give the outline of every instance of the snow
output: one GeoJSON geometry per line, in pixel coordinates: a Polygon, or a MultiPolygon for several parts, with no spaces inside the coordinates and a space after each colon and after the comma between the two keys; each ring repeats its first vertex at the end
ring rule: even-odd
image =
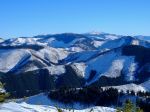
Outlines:
{"type": "MultiPolygon", "coordinates": [[[[54,63],[52,64],[58,63],[58,61],[63,59],[66,58],[69,53],[69,52],[63,49],[59,48],[58,49],[49,47],[45,47],[45,48],[38,51],[36,51],[29,49],[8,49],[0,50],[0,71],[5,73],[12,70],[15,70],[23,65],[29,64],[27,63],[29,62],[36,61],[42,64],[44,66],[40,68],[48,67],[50,66],[44,63],[43,64],[43,60],[48,63],[54,63]]],[[[24,68],[18,72],[23,72],[32,71],[38,69],[39,69],[39,67],[35,65],[31,67],[28,65],[25,70],[24,68]]],[[[52,69],[51,72],[52,72],[57,69],[59,69],[59,67],[57,67],[52,71],[52,69]]],[[[55,67],[51,67],[50,69],[54,68],[55,67]]],[[[64,70],[61,69],[61,71],[64,71],[64,70]]],[[[60,70],[57,72],[58,73],[60,70]]],[[[63,73],[65,72],[61,72],[63,73]]]]}
{"type": "Polygon", "coordinates": [[[93,31],[91,32],[86,33],[92,35],[97,35],[104,34],[104,32],[93,31]]]}
{"type": "Polygon", "coordinates": [[[4,41],[1,37],[0,39],[0,43],[4,41]]]}
{"type": "Polygon", "coordinates": [[[90,112],[88,111],[93,110],[93,112],[115,112],[116,110],[112,108],[108,107],[92,106],[83,105],[79,103],[74,103],[73,105],[71,104],[69,105],[63,104],[59,102],[54,101],[49,99],[45,94],[42,93],[40,94],[26,98],[27,99],[21,99],[17,101],[9,102],[1,104],[0,105],[0,112],[58,112],[56,107],[61,108],[62,111],[63,109],[63,112],[90,112]]]}
{"type": "Polygon", "coordinates": [[[68,44],[63,42],[64,41],[58,41],[54,39],[52,41],[48,43],[48,45],[56,48],[62,48],[70,46],[68,44]]]}
{"type": "Polygon", "coordinates": [[[150,42],[150,36],[144,36],[140,35],[138,36],[134,36],[134,38],[135,38],[146,41],[150,42]]]}
{"type": "Polygon", "coordinates": [[[134,45],[139,45],[139,41],[137,40],[133,40],[131,44],[134,45]]]}
{"type": "Polygon", "coordinates": [[[104,44],[105,41],[97,41],[95,40],[92,42],[95,47],[97,48],[104,44]]]}
{"type": "Polygon", "coordinates": [[[25,58],[30,56],[31,55],[29,51],[27,50],[21,49],[17,50],[19,49],[12,50],[6,49],[8,50],[0,50],[0,55],[1,53],[0,58],[0,71],[3,72],[7,72],[14,68],[14,66],[15,68],[17,64],[21,63],[21,60],[22,62],[25,58]]]}
{"type": "Polygon", "coordinates": [[[49,99],[45,94],[42,93],[40,94],[26,98],[27,99],[21,99],[15,102],[15,101],[8,102],[6,103],[0,104],[0,112],[58,112],[56,107],[61,108],[62,111],[63,109],[63,112],[90,112],[88,111],[93,110],[93,112],[115,112],[116,110],[112,108],[108,107],[93,106],[91,105],[92,106],[83,105],[79,103],[74,103],[73,105],[71,104],[69,105],[63,104],[59,102],[54,101],[49,99]]]}
{"type": "Polygon", "coordinates": [[[109,33],[99,32],[93,32],[89,33],[85,33],[86,36],[96,39],[105,40],[114,40],[119,38],[123,36],[120,35],[110,34],[109,33]]]}
{"type": "Polygon", "coordinates": [[[53,75],[60,75],[65,73],[66,72],[65,67],[64,65],[60,65],[56,66],[51,66],[46,68],[48,69],[50,74],[53,75]]]}
{"type": "Polygon", "coordinates": [[[140,85],[145,88],[145,90],[150,92],[150,78],[149,80],[141,84],[140,85]]]}
{"type": "MultiPolygon", "coordinates": [[[[21,38],[15,38],[6,40],[0,44],[3,45],[14,45],[12,46],[19,45],[41,45],[45,47],[38,51],[33,50],[29,49],[14,49],[0,50],[0,72],[6,72],[14,70],[24,64],[28,64],[29,60],[30,62],[34,61],[38,62],[43,66],[40,68],[34,64],[28,65],[25,71],[30,71],[43,68],[47,69],[51,75],[60,75],[66,72],[65,68],[65,64],[67,64],[71,65],[77,74],[83,78],[88,79],[90,74],[91,70],[95,70],[97,72],[95,76],[90,81],[86,83],[88,85],[98,80],[102,76],[113,78],[119,77],[123,73],[126,81],[135,81],[135,77],[138,66],[138,64],[135,60],[135,56],[123,56],[120,50],[111,50],[125,45],[139,45],[144,46],[150,48],[150,44],[146,41],[141,40],[138,38],[133,38],[129,37],[121,38],[120,36],[111,34],[101,33],[94,32],[94,33],[82,35],[87,37],[87,41],[85,37],[74,38],[70,41],[66,43],[63,39],[61,41],[55,37],[45,38],[25,38],[19,37],[21,38]],[[61,59],[65,63],[64,65],[60,65],[61,59]],[[91,47],[93,49],[84,50],[91,47]]],[[[57,112],[55,105],[62,109],[66,112],[69,112],[64,108],[71,108],[72,105],[65,105],[55,101],[48,99],[46,95],[40,94],[28,98],[24,100],[17,101],[17,103],[13,102],[3,103],[5,104],[0,104],[0,112],[57,112]]],[[[127,90],[136,92],[141,91],[150,91],[150,79],[145,82],[139,85],[135,84],[130,84],[115,86],[111,86],[103,87],[106,89],[112,87],[117,89],[121,91],[122,89],[125,93],[127,90]]],[[[86,112],[92,109],[96,112],[113,112],[116,110],[111,108],[105,107],[91,107],[93,106],[88,107],[79,103],[75,102],[73,105],[74,109],[74,112],[86,112]]],[[[140,69],[147,68],[150,72],[149,64],[147,64],[140,69]]],[[[6,91],[1,88],[0,87],[0,92],[6,91]]],[[[18,71],[22,72],[21,70],[18,71]]],[[[0,41],[1,42],[1,38],[0,41]]]]}
{"type": "Polygon", "coordinates": [[[84,78],[85,76],[85,72],[86,64],[84,63],[73,63],[72,65],[73,69],[77,72],[77,74],[84,78]]]}
{"type": "Polygon", "coordinates": [[[125,92],[128,90],[131,91],[137,92],[141,91],[144,92],[149,91],[150,93],[150,80],[147,81],[143,83],[139,84],[138,85],[133,83],[124,85],[116,86],[107,86],[103,88],[105,89],[110,88],[112,88],[110,87],[115,88],[121,91],[121,90],[125,92]]]}
{"type": "MultiPolygon", "coordinates": [[[[49,37],[51,38],[43,39],[42,39],[37,42],[40,42],[47,45],[47,46],[57,48],[69,48],[75,45],[76,42],[81,42],[79,41],[83,42],[81,41],[85,39],[83,38],[75,38],[71,41],[67,43],[66,44],[63,40],[59,40],[55,37],[49,37]]],[[[71,49],[70,48],[70,50],[71,50],[71,49]]]]}
{"type": "Polygon", "coordinates": [[[3,41],[5,42],[1,44],[4,45],[12,45],[10,46],[21,45],[25,44],[28,45],[35,45],[36,44],[41,45],[45,45],[41,43],[39,41],[38,43],[38,38],[26,37],[18,37],[20,38],[15,38],[9,39],[5,41],[3,41]]]}
{"type": "Polygon", "coordinates": [[[145,92],[146,91],[145,87],[144,87],[140,85],[137,85],[132,83],[130,84],[123,85],[117,86],[108,86],[104,87],[104,89],[111,88],[111,87],[114,88],[119,89],[117,90],[121,91],[127,92],[127,90],[136,92],[141,91],[145,92]]]}
{"type": "Polygon", "coordinates": [[[55,49],[57,48],[48,47],[44,47],[46,48],[39,50],[41,51],[35,52],[33,52],[33,53],[41,58],[48,60],[49,62],[58,63],[58,61],[63,59],[67,57],[69,53],[69,52],[66,51],[66,50],[59,48],[55,49]]]}
{"type": "MultiPolygon", "coordinates": [[[[5,103],[1,105],[0,106],[0,112],[58,112],[56,107],[49,106],[43,105],[32,105],[25,103],[20,103],[20,104],[13,102],[8,102],[10,103],[5,103]]],[[[68,109],[69,110],[63,109],[62,108],[63,112],[89,112],[91,110],[94,112],[115,112],[116,110],[112,108],[104,107],[91,107],[93,108],[89,108],[81,110],[71,110],[71,111],[68,109]]]]}
{"type": "Polygon", "coordinates": [[[91,70],[95,70],[97,72],[93,79],[92,78],[91,82],[88,82],[87,85],[88,85],[94,82],[100,78],[102,76],[110,77],[111,78],[115,78],[120,76],[122,71],[124,72],[122,73],[126,73],[126,80],[133,80],[134,78],[134,73],[137,67],[137,65],[134,61],[134,57],[132,56],[122,56],[119,50],[115,52],[113,51],[108,52],[95,58],[91,60],[86,63],[87,65],[86,69],[85,70],[85,78],[88,79],[90,74],[91,70]]]}
{"type": "Polygon", "coordinates": [[[105,39],[110,40],[114,40],[119,38],[119,36],[113,35],[107,35],[106,34],[105,39]]]}
{"type": "Polygon", "coordinates": [[[131,57],[128,59],[129,60],[125,62],[125,67],[124,65],[123,73],[126,75],[125,80],[128,81],[134,81],[135,79],[136,70],[138,69],[138,63],[135,62],[134,57],[131,57]]]}
{"type": "Polygon", "coordinates": [[[79,47],[68,47],[70,48],[66,48],[66,50],[76,52],[80,52],[85,51],[81,48],[79,47]]]}
{"type": "Polygon", "coordinates": [[[0,93],[5,93],[6,91],[6,90],[0,87],[0,93]]]}
{"type": "Polygon", "coordinates": [[[110,49],[108,50],[122,46],[125,44],[128,44],[128,37],[127,39],[125,38],[118,38],[120,39],[110,40],[106,40],[104,44],[103,44],[98,48],[102,50],[103,49],[110,49]]]}
{"type": "Polygon", "coordinates": [[[5,103],[0,106],[0,112],[57,112],[56,108],[45,106],[35,105],[31,105],[24,103],[20,103],[20,104],[13,102],[8,102],[10,103],[5,103]]]}
{"type": "Polygon", "coordinates": [[[26,102],[26,103],[34,105],[34,104],[41,105],[53,106],[57,106],[59,108],[64,108],[62,109],[68,108],[72,108],[80,110],[79,109],[81,110],[82,109],[88,108],[89,106],[81,104],[76,102],[73,104],[68,104],[68,105],[61,103],[57,101],[52,100],[47,97],[48,96],[43,93],[29,97],[24,100],[25,99],[22,99],[16,102],[19,103],[26,102]]]}
{"type": "Polygon", "coordinates": [[[93,56],[97,54],[99,52],[97,51],[93,51],[95,50],[91,51],[86,51],[78,52],[70,53],[70,55],[68,55],[65,59],[66,62],[83,62],[88,60],[89,59],[93,56]]]}

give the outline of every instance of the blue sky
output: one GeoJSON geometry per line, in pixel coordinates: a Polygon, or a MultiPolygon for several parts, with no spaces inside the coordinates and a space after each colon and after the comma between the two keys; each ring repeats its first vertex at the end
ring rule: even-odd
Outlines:
{"type": "Polygon", "coordinates": [[[118,34],[129,35],[150,35],[150,0],[0,0],[0,37],[7,38],[11,38],[23,36],[31,36],[40,34],[61,33],[66,32],[83,33],[93,31],[99,31],[118,34]]]}

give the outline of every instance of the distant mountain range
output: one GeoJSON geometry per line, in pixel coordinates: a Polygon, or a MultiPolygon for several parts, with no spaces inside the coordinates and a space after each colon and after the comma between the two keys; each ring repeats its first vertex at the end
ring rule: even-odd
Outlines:
{"type": "Polygon", "coordinates": [[[146,36],[124,36],[112,34],[104,33],[88,33],[82,34],[66,33],[61,34],[47,35],[41,35],[33,37],[23,37],[15,38],[4,40],[0,39],[0,81],[6,83],[5,87],[8,92],[15,96],[20,97],[26,95],[30,95],[38,93],[42,91],[46,91],[62,87],[76,87],[91,86],[116,87],[120,89],[126,88],[130,85],[134,85],[130,89],[136,91],[139,87],[144,91],[150,91],[150,87],[146,86],[150,84],[150,37],[146,36]]]}

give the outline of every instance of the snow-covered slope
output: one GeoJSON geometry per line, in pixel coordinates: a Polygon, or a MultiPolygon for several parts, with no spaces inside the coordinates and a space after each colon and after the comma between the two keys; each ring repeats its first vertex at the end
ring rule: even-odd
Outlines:
{"type": "Polygon", "coordinates": [[[14,38],[6,40],[0,44],[0,45],[5,46],[11,46],[28,45],[37,45],[48,46],[58,48],[65,48],[72,51],[77,51],[90,50],[95,49],[101,46],[104,42],[104,41],[109,40],[113,40],[118,38],[121,37],[116,35],[110,34],[103,34],[103,33],[98,35],[96,34],[79,34],[67,33],[63,33],[63,34],[45,35],[41,35],[33,37],[24,37],[14,38]]]}
{"type": "Polygon", "coordinates": [[[133,84],[135,83],[128,84],[117,86],[108,86],[104,87],[104,89],[111,88],[115,88],[121,91],[127,92],[128,90],[131,91],[137,92],[141,91],[142,92],[146,92],[146,91],[150,92],[150,80],[149,80],[145,82],[140,84],[133,84]]]}
{"type": "Polygon", "coordinates": [[[129,84],[117,86],[112,86],[104,87],[105,89],[110,88],[115,88],[121,91],[127,92],[128,91],[132,91],[137,92],[141,91],[142,92],[146,92],[147,91],[146,87],[139,85],[135,84],[131,83],[133,84],[129,84]]]}
{"type": "Polygon", "coordinates": [[[14,71],[18,69],[19,69],[19,72],[36,70],[37,69],[41,68],[48,67],[52,64],[58,63],[59,60],[61,60],[66,57],[69,53],[63,49],[57,49],[49,47],[47,47],[38,51],[33,50],[29,49],[4,49],[0,50],[0,71],[3,72],[14,71]],[[34,64],[35,62],[39,64],[34,64]],[[31,65],[33,66],[30,66],[31,65]]]}
{"type": "Polygon", "coordinates": [[[99,50],[104,50],[104,51],[116,48],[129,45],[138,45],[143,46],[149,48],[150,48],[150,46],[149,42],[138,39],[128,36],[126,36],[112,40],[106,40],[100,47],[99,45],[99,50]]]}
{"type": "Polygon", "coordinates": [[[54,63],[58,63],[58,61],[63,59],[66,58],[69,53],[69,52],[64,49],[60,48],[56,48],[58,49],[50,47],[45,47],[45,48],[38,51],[39,52],[35,52],[33,51],[32,53],[37,56],[41,58],[45,59],[50,62],[54,63]]]}
{"type": "Polygon", "coordinates": [[[43,93],[40,94],[28,97],[25,99],[20,99],[13,102],[3,103],[5,104],[0,104],[0,112],[58,112],[57,109],[57,108],[58,108],[62,109],[65,112],[90,112],[88,111],[93,110],[93,112],[115,112],[116,109],[111,108],[107,107],[94,106],[90,105],[88,106],[83,104],[77,103],[77,102],[72,105],[74,106],[70,105],[66,105],[62,103],[54,101],[50,99],[43,93]],[[56,105],[57,107],[56,109],[56,105]]]}
{"type": "Polygon", "coordinates": [[[21,37],[17,38],[14,38],[3,41],[4,42],[0,44],[4,46],[9,46],[7,45],[11,46],[22,45],[32,45],[37,44],[42,45],[42,43],[38,42],[38,38],[26,37],[21,37]]]}
{"type": "Polygon", "coordinates": [[[150,36],[144,36],[140,35],[139,36],[135,36],[133,37],[141,40],[144,40],[150,42],[150,36]]]}
{"type": "MultiPolygon", "coordinates": [[[[115,35],[113,34],[93,32],[94,33],[78,34],[68,33],[49,35],[41,35],[33,37],[23,37],[10,39],[2,41],[2,43],[0,39],[0,79],[5,82],[6,80],[7,88],[12,94],[15,91],[17,97],[21,97],[26,95],[34,94],[38,93],[42,91],[46,91],[63,86],[75,87],[79,88],[88,85],[107,86],[103,88],[108,88],[112,87],[123,91],[132,90],[136,92],[139,91],[150,91],[150,76],[147,74],[150,74],[150,48],[149,37],[143,37],[135,36],[135,37],[115,35]],[[13,77],[11,73],[15,74],[13,77]]],[[[55,105],[52,101],[49,101],[47,97],[43,95],[36,95],[38,96],[29,97],[25,102],[27,103],[20,102],[16,103],[12,102],[5,103],[0,105],[0,112],[57,112],[55,105]],[[40,105],[35,105],[37,103],[40,105]]],[[[92,110],[95,112],[115,112],[115,109],[104,107],[97,107],[81,108],[77,103],[74,112],[86,112],[92,110]]],[[[61,105],[58,106],[66,112],[69,112],[61,105]]]]}
{"type": "MultiPolygon", "coordinates": [[[[43,105],[32,105],[25,103],[17,104],[19,103],[12,102],[8,102],[10,103],[5,103],[0,105],[0,112],[58,112],[57,108],[55,107],[43,105]]],[[[65,112],[88,112],[92,110],[94,112],[115,112],[116,110],[112,108],[106,107],[91,107],[93,108],[89,108],[81,110],[73,110],[71,109],[72,110],[61,109],[65,112]]]]}
{"type": "Polygon", "coordinates": [[[150,91],[150,80],[147,81],[141,84],[140,85],[145,88],[146,91],[150,91]]]}
{"type": "Polygon", "coordinates": [[[97,72],[95,74],[90,80],[91,81],[87,83],[90,84],[94,82],[100,78],[101,76],[105,76],[111,78],[115,78],[120,77],[123,72],[125,74],[125,78],[127,81],[131,81],[131,80],[133,81],[135,77],[134,76],[136,69],[138,66],[138,64],[134,61],[134,57],[132,56],[123,56],[121,53],[121,49],[119,49],[115,51],[114,50],[104,54],[97,56],[97,57],[90,60],[86,63],[87,66],[85,70],[86,75],[85,75],[87,80],[88,79],[90,78],[90,74],[92,70],[97,72]]]}
{"type": "Polygon", "coordinates": [[[27,50],[21,49],[17,50],[19,49],[12,50],[6,49],[8,50],[0,50],[0,55],[1,53],[0,58],[0,71],[3,72],[7,72],[11,70],[18,65],[19,66],[24,63],[27,62],[31,55],[31,53],[27,50]]]}
{"type": "Polygon", "coordinates": [[[91,50],[93,51],[88,51],[74,52],[70,53],[66,58],[63,58],[65,59],[61,61],[64,63],[73,62],[84,62],[91,58],[100,53],[100,52],[96,50],[91,50]]]}
{"type": "Polygon", "coordinates": [[[85,33],[84,35],[89,37],[92,38],[100,40],[114,40],[119,38],[123,36],[119,35],[111,34],[108,33],[100,32],[88,32],[90,33],[85,33]]]}
{"type": "MultiPolygon", "coordinates": [[[[0,43],[0,72],[6,73],[10,72],[15,74],[19,74],[21,75],[28,72],[32,73],[42,74],[34,71],[39,71],[44,69],[48,70],[50,75],[54,75],[59,76],[55,77],[56,83],[58,78],[60,77],[64,77],[72,81],[72,77],[75,78],[83,79],[87,85],[93,84],[98,81],[102,78],[114,79],[118,78],[116,82],[118,86],[122,82],[126,81],[126,83],[130,82],[139,81],[140,84],[148,80],[149,76],[145,75],[146,77],[145,79],[138,75],[148,74],[150,71],[144,69],[148,69],[150,65],[149,54],[150,43],[147,41],[133,37],[128,36],[124,37],[117,35],[105,33],[89,33],[83,34],[63,33],[65,34],[45,35],[37,36],[32,38],[30,37],[23,37],[5,40],[4,42],[0,43]],[[125,54],[121,51],[127,46],[131,46],[126,48],[126,52],[125,54]],[[37,45],[34,47],[40,47],[40,49],[32,49],[33,45],[37,45]],[[137,46],[140,48],[135,48],[132,46],[137,46]],[[130,56],[128,52],[131,54],[130,56]],[[120,77],[123,79],[119,79],[120,77]]],[[[105,81],[105,83],[112,82],[114,81],[105,81]]]]}
{"type": "Polygon", "coordinates": [[[57,48],[63,48],[73,51],[79,50],[80,51],[90,49],[95,48],[95,47],[92,41],[93,41],[92,39],[85,36],[81,34],[65,33],[61,34],[49,35],[45,35],[37,36],[34,38],[41,38],[37,41],[48,46],[54,47],[57,48]]]}

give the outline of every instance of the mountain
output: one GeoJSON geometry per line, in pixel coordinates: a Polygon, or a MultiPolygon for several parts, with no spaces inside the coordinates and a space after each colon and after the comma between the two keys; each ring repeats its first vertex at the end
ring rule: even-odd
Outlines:
{"type": "Polygon", "coordinates": [[[6,90],[16,97],[28,96],[42,92],[63,87],[74,87],[78,88],[86,86],[98,86],[119,88],[120,87],[128,87],[128,84],[133,84],[133,87],[137,86],[143,87],[143,90],[150,91],[150,90],[147,86],[150,78],[150,62],[149,58],[150,54],[150,44],[148,40],[135,37],[118,35],[105,33],[86,33],[82,34],[66,33],[61,34],[45,35],[40,35],[32,37],[22,37],[4,40],[4,41],[0,43],[0,81],[7,84],[5,86],[6,90]]]}
{"type": "Polygon", "coordinates": [[[4,41],[1,37],[0,39],[0,43],[4,41]]]}
{"type": "Polygon", "coordinates": [[[139,36],[134,36],[134,38],[141,39],[141,40],[150,41],[150,36],[146,36],[138,35],[139,36]]]}

